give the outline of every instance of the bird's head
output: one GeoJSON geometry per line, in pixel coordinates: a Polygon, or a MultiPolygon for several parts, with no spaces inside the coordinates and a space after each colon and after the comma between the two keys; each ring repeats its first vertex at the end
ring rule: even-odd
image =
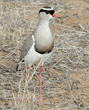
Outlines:
{"type": "Polygon", "coordinates": [[[39,12],[39,18],[42,19],[49,20],[53,18],[54,17],[58,18],[56,17],[58,17],[55,13],[54,9],[51,7],[46,6],[46,7],[41,8],[39,12]]]}

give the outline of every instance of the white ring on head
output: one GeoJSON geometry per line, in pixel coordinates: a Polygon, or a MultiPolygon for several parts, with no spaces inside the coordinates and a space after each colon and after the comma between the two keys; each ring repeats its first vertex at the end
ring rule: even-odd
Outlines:
{"type": "Polygon", "coordinates": [[[40,9],[47,10],[55,10],[52,8],[42,8],[40,9]]]}

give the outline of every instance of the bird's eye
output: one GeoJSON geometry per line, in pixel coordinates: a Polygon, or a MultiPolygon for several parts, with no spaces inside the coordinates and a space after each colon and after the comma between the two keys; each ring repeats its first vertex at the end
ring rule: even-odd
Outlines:
{"type": "Polygon", "coordinates": [[[47,12],[46,10],[46,14],[49,14],[48,10],[47,12]]]}

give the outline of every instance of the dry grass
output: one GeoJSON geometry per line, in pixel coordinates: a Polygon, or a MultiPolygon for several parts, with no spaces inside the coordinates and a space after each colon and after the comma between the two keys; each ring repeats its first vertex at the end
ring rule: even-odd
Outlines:
{"type": "Polygon", "coordinates": [[[0,0],[0,58],[1,62],[0,67],[0,110],[56,110],[88,110],[89,108],[89,0],[49,0],[50,1],[44,0],[0,0]],[[39,79],[38,75],[40,70],[39,65],[32,66],[30,70],[30,74],[29,74],[31,79],[27,85],[27,86],[26,90],[24,87],[27,82],[26,77],[29,70],[25,68],[25,70],[20,72],[16,72],[12,71],[12,67],[19,61],[20,54],[22,45],[24,41],[34,30],[37,24],[38,18],[38,12],[41,7],[46,6],[44,5],[48,5],[54,7],[57,13],[57,15],[59,15],[61,19],[53,19],[50,23],[50,27],[55,41],[55,45],[54,52],[52,56],[44,65],[42,77],[42,94],[43,98],[45,101],[45,103],[40,103],[38,99],[39,99],[39,79]],[[21,100],[22,97],[25,98],[25,102],[21,100]]]}

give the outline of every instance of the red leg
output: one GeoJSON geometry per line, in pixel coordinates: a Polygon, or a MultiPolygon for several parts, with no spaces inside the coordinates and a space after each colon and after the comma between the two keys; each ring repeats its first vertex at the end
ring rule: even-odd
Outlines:
{"type": "MultiPolygon", "coordinates": [[[[27,81],[29,78],[29,71],[27,75],[27,81]]],[[[30,70],[30,67],[29,68],[30,70]]]]}
{"type": "Polygon", "coordinates": [[[40,96],[39,100],[42,102],[40,103],[44,102],[41,95],[41,76],[43,65],[41,65],[40,74],[39,73],[40,85],[40,96]]]}

